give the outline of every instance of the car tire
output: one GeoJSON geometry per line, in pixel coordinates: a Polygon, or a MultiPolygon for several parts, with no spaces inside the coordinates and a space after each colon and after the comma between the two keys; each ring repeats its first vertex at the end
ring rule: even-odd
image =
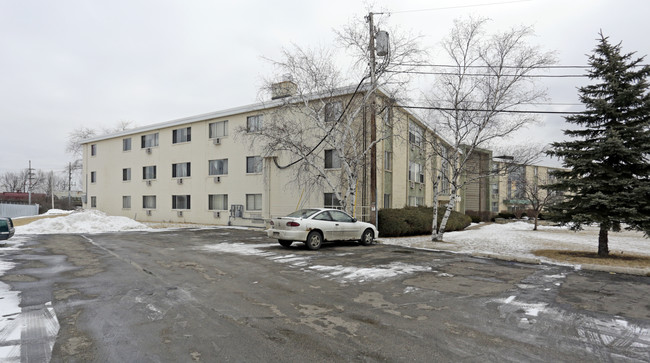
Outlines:
{"type": "Polygon", "coordinates": [[[363,233],[360,242],[361,245],[367,246],[372,244],[374,240],[374,233],[371,229],[366,229],[363,233]]]}
{"type": "Polygon", "coordinates": [[[308,234],[307,239],[305,243],[308,249],[313,250],[317,250],[321,247],[322,243],[323,237],[321,233],[317,231],[313,231],[308,234]]]}
{"type": "Polygon", "coordinates": [[[287,240],[278,240],[279,244],[283,246],[284,247],[288,247],[286,248],[290,247],[293,241],[287,240]]]}

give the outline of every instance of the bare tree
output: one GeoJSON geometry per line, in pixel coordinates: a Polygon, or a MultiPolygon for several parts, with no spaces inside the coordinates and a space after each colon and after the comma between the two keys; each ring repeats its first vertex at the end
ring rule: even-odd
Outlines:
{"type": "MultiPolygon", "coordinates": [[[[416,39],[396,35],[390,39],[390,51],[377,57],[377,81],[374,85],[370,83],[368,63],[369,29],[360,22],[346,27],[337,33],[339,44],[351,52],[355,65],[361,66],[351,70],[353,82],[348,80],[337,65],[337,58],[334,50],[326,48],[311,50],[295,45],[290,49],[283,49],[282,60],[269,60],[287,81],[285,85],[293,90],[290,97],[282,98],[274,109],[264,116],[263,125],[251,133],[249,128],[238,130],[249,135],[251,144],[261,149],[264,155],[274,157],[278,168],[290,168],[294,174],[294,182],[303,190],[312,190],[317,186],[332,191],[337,202],[347,211],[351,211],[357,192],[358,179],[363,175],[367,157],[373,147],[388,135],[379,135],[373,143],[365,136],[363,115],[379,88],[390,94],[386,99],[394,99],[395,93],[388,91],[390,84],[395,92],[406,82],[395,70],[403,63],[418,62],[418,58],[423,52],[418,48],[416,39]],[[287,164],[280,165],[278,157],[288,160],[287,164]]],[[[264,91],[271,91],[278,86],[278,77],[265,80],[264,91]]]]}
{"type": "MultiPolygon", "coordinates": [[[[369,145],[365,147],[358,141],[363,139],[362,126],[358,119],[369,96],[367,92],[360,92],[362,84],[357,89],[341,88],[342,78],[334,63],[331,51],[325,49],[306,50],[294,45],[292,50],[283,50],[283,61],[271,61],[283,74],[290,75],[290,81],[284,83],[292,89],[292,96],[280,99],[280,104],[265,115],[261,126],[256,125],[253,133],[249,126],[239,131],[250,136],[251,145],[256,145],[262,149],[265,156],[281,157],[292,162],[288,165],[276,164],[281,168],[292,168],[295,183],[304,190],[310,190],[315,186],[325,187],[333,192],[343,208],[349,211],[356,192],[356,187],[363,163],[363,157],[369,150],[369,145]]],[[[266,80],[266,89],[271,90],[279,85],[276,80],[266,80]]]]}
{"type": "Polygon", "coordinates": [[[13,172],[7,171],[0,176],[0,183],[4,191],[9,192],[25,192],[27,183],[26,172],[23,171],[19,172],[13,172]]]}
{"type": "Polygon", "coordinates": [[[69,133],[67,142],[66,147],[66,152],[72,154],[76,159],[81,159],[82,155],[82,142],[86,139],[93,137],[97,135],[97,131],[93,129],[86,127],[81,127],[76,129],[69,133]]]}
{"type": "MultiPolygon", "coordinates": [[[[491,144],[536,121],[535,115],[508,112],[518,110],[518,106],[545,99],[546,91],[537,88],[530,74],[555,62],[553,54],[528,45],[525,39],[533,33],[530,27],[513,28],[502,33],[488,35],[483,31],[488,20],[471,18],[465,21],[456,20],[449,36],[442,44],[452,66],[438,77],[429,101],[435,110],[435,118],[431,123],[435,132],[441,134],[449,141],[445,144],[439,143],[431,149],[442,161],[443,167],[436,171],[450,186],[450,198],[438,231],[432,231],[432,240],[437,241],[442,239],[449,216],[455,206],[458,190],[468,183],[462,178],[473,154],[478,148],[488,148],[491,144]]],[[[521,155],[513,155],[512,164],[525,164],[525,160],[518,160],[521,155]]]]}
{"type": "Polygon", "coordinates": [[[538,230],[538,219],[541,212],[547,207],[562,199],[561,195],[560,195],[555,192],[545,189],[544,186],[551,184],[547,178],[539,177],[535,180],[531,180],[525,177],[519,182],[518,188],[521,188],[525,198],[528,201],[530,208],[527,209],[527,215],[534,218],[534,226],[533,230],[538,230]]]}
{"type": "Polygon", "coordinates": [[[27,193],[28,192],[46,193],[46,191],[49,187],[49,173],[44,172],[41,170],[32,171],[31,179],[30,177],[28,169],[24,169],[18,172],[5,172],[0,177],[0,185],[4,191],[11,192],[27,193]]]}
{"type": "Polygon", "coordinates": [[[100,135],[109,134],[127,130],[135,127],[134,121],[120,121],[115,127],[111,128],[103,127],[99,132],[98,130],[83,126],[76,129],[69,133],[65,151],[72,154],[76,159],[81,159],[82,155],[82,142],[87,139],[100,135]]]}

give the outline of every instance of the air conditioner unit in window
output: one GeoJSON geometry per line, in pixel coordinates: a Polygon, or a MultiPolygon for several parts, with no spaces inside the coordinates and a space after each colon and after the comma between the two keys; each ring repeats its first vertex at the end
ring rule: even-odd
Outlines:
{"type": "Polygon", "coordinates": [[[183,211],[178,211],[177,214],[178,217],[183,217],[183,211]]]}
{"type": "Polygon", "coordinates": [[[221,216],[220,212],[221,213],[222,212],[217,211],[213,212],[214,219],[215,218],[220,218],[221,216]]]}
{"type": "Polygon", "coordinates": [[[146,214],[147,216],[151,216],[152,214],[152,210],[146,210],[146,214]]]}
{"type": "Polygon", "coordinates": [[[221,177],[219,176],[217,176],[213,178],[215,184],[216,183],[220,183],[221,181],[221,177]]]}
{"type": "Polygon", "coordinates": [[[415,184],[412,180],[410,183],[410,187],[412,190],[415,186],[415,184]]]}
{"type": "Polygon", "coordinates": [[[152,181],[151,180],[147,180],[146,182],[147,186],[151,186],[152,185],[152,181]]]}
{"type": "Polygon", "coordinates": [[[183,184],[183,180],[184,179],[181,178],[177,179],[177,184],[183,184]]]}
{"type": "Polygon", "coordinates": [[[220,145],[221,143],[221,138],[214,138],[213,140],[213,144],[216,145],[220,145]]]}
{"type": "Polygon", "coordinates": [[[148,147],[150,148],[146,148],[146,152],[147,154],[151,154],[152,152],[152,148],[148,147]]]}

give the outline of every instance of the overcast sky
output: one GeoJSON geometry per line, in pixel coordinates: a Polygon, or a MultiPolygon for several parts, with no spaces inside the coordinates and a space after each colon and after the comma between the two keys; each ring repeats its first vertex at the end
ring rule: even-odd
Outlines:
{"type": "MultiPolygon", "coordinates": [[[[355,19],[362,21],[370,6],[367,2],[348,0],[309,1],[303,0],[284,1],[130,0],[92,1],[88,0],[32,1],[0,0],[0,173],[28,168],[29,159],[35,169],[61,171],[73,157],[65,152],[68,133],[83,126],[98,129],[116,126],[120,121],[131,121],[141,126],[257,102],[262,78],[271,76],[273,70],[263,58],[279,59],[280,50],[294,43],[304,47],[333,45],[334,30],[355,19]]],[[[373,2],[372,10],[390,12],[383,20],[392,26],[423,35],[422,45],[433,52],[431,62],[436,62],[440,40],[448,34],[454,19],[471,15],[491,17],[493,29],[505,29],[514,25],[533,25],[536,35],[533,41],[545,49],[557,51],[559,65],[586,65],[586,56],[594,49],[600,28],[615,43],[622,41],[624,52],[636,51],[639,56],[650,54],[647,30],[650,0],[532,0],[528,1],[482,0],[431,1],[386,0],[373,2]]],[[[545,124],[529,128],[518,136],[528,142],[547,143],[562,138],[563,118],[558,115],[541,117],[545,124]]],[[[588,81],[583,78],[544,78],[552,103],[578,103],[576,87],[588,81]]],[[[582,110],[579,105],[547,105],[548,110],[582,110]]],[[[433,79],[422,78],[416,84],[425,85],[433,79]]],[[[576,74],[572,70],[552,73],[576,74]]]]}

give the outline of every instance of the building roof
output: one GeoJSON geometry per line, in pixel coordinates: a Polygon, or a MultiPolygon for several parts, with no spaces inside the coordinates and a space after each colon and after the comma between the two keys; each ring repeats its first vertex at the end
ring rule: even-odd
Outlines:
{"type": "MultiPolygon", "coordinates": [[[[151,131],[203,121],[263,110],[280,106],[286,103],[288,98],[270,100],[213,112],[206,113],[157,123],[113,133],[93,137],[83,140],[80,144],[86,144],[99,141],[151,131]]],[[[345,86],[337,89],[327,95],[321,94],[316,94],[309,97],[311,99],[315,99],[353,94],[356,88],[355,86],[345,86]]],[[[401,108],[415,119],[431,131],[435,133],[433,130],[416,115],[404,108],[401,108]]],[[[369,86],[361,86],[358,91],[363,92],[367,90],[369,86]]],[[[378,90],[380,94],[388,95],[389,93],[380,88],[378,90]]],[[[447,142],[446,140],[436,133],[438,137],[447,142]]],[[[401,107],[398,103],[396,107],[401,107]]]]}

